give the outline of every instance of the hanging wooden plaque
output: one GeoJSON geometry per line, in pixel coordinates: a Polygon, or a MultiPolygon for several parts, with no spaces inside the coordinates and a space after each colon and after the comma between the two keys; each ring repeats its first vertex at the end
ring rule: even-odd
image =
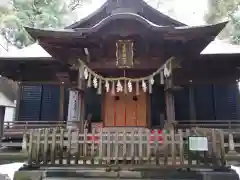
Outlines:
{"type": "Polygon", "coordinates": [[[133,55],[134,57],[133,48],[133,41],[129,40],[118,40],[116,44],[116,58],[117,60],[116,65],[121,68],[129,68],[133,66],[133,55]]]}

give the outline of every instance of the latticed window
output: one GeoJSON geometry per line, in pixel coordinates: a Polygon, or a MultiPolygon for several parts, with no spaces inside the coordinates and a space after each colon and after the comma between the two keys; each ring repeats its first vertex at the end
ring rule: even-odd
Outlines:
{"type": "Polygon", "coordinates": [[[128,67],[134,66],[133,65],[133,41],[129,40],[119,40],[118,42],[117,40],[116,47],[116,55],[117,61],[116,65],[121,68],[128,67]]]}

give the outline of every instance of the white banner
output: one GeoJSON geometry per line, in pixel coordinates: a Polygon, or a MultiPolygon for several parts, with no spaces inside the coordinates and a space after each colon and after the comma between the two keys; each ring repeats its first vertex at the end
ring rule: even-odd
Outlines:
{"type": "Polygon", "coordinates": [[[79,121],[80,119],[80,114],[81,106],[80,108],[81,103],[81,99],[80,99],[81,97],[78,91],[73,91],[72,89],[69,93],[69,97],[68,112],[68,121],[79,121]]]}

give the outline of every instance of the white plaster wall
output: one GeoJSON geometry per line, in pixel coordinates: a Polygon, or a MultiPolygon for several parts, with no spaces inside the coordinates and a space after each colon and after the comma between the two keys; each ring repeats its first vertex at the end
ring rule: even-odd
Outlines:
{"type": "Polygon", "coordinates": [[[16,108],[14,107],[5,107],[5,112],[4,119],[5,123],[7,121],[8,122],[16,120],[15,119],[15,112],[16,108]]]}
{"type": "Polygon", "coordinates": [[[8,99],[1,91],[0,94],[0,106],[12,107],[16,107],[16,104],[8,99]]]}

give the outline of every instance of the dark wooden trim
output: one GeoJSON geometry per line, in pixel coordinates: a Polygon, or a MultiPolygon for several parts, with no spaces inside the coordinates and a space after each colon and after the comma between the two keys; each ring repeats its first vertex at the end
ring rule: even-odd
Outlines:
{"type": "Polygon", "coordinates": [[[194,86],[193,88],[190,84],[189,89],[189,114],[190,112],[189,116],[191,121],[195,121],[196,119],[196,112],[195,99],[195,95],[194,86]]]}
{"type": "Polygon", "coordinates": [[[103,125],[104,127],[105,117],[105,96],[106,94],[104,90],[104,87],[101,88],[103,88],[101,94],[98,95],[101,96],[101,117],[103,125]]]}
{"type": "Polygon", "coordinates": [[[85,113],[85,92],[83,91],[79,91],[78,93],[79,95],[78,100],[80,100],[80,123],[81,121],[80,126],[81,127],[80,130],[82,133],[84,130],[85,115],[86,111],[85,113]]]}
{"type": "MultiPolygon", "coordinates": [[[[146,104],[147,102],[146,107],[146,114],[147,118],[146,116],[147,120],[147,128],[151,128],[152,127],[151,118],[151,100],[150,95],[147,91],[146,94],[146,104]]],[[[142,93],[144,93],[143,91],[142,93]]]]}
{"type": "Polygon", "coordinates": [[[175,121],[175,108],[174,97],[173,93],[169,90],[166,90],[165,93],[166,110],[167,114],[167,122],[170,122],[175,121]]]}

